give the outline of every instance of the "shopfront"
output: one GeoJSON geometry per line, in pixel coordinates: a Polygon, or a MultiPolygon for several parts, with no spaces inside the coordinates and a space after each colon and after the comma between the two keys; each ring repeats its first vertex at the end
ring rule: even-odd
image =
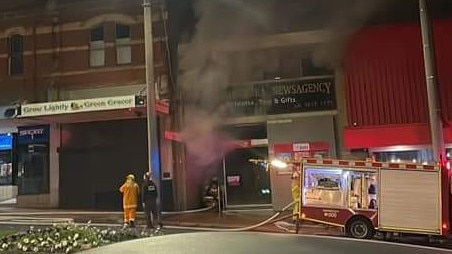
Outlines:
{"type": "Polygon", "coordinates": [[[14,176],[14,171],[15,172],[13,164],[14,162],[14,155],[13,151],[14,147],[14,133],[4,133],[0,135],[0,202],[14,202],[14,198],[16,198],[17,193],[17,189],[16,182],[14,176]]]}
{"type": "MultiPolygon", "coordinates": [[[[346,93],[348,126],[344,131],[344,139],[345,147],[360,157],[372,157],[379,161],[389,162],[432,163],[438,159],[433,156],[431,146],[426,80],[424,68],[420,25],[416,23],[386,25],[365,28],[351,39],[344,57],[344,73],[346,93]]],[[[438,97],[441,107],[439,111],[443,126],[444,142],[447,148],[451,148],[452,140],[452,102],[451,98],[452,90],[452,78],[450,70],[452,51],[450,46],[452,42],[452,36],[449,31],[452,27],[452,19],[433,21],[434,48],[438,52],[436,60],[438,91],[438,97]]]]}
{"type": "Polygon", "coordinates": [[[224,161],[225,210],[248,207],[258,208],[263,207],[280,209],[292,201],[290,188],[291,174],[272,168],[268,169],[263,163],[251,163],[250,160],[271,160],[277,158],[292,160],[304,156],[311,156],[334,157],[336,153],[336,128],[335,124],[336,110],[336,101],[334,89],[334,77],[319,77],[290,80],[283,80],[257,83],[250,86],[232,87],[229,90],[232,125],[236,130],[235,139],[244,141],[241,147],[228,154],[224,161]],[[257,131],[250,131],[253,127],[257,131]]]}
{"type": "Polygon", "coordinates": [[[13,185],[13,168],[12,164],[13,160],[13,134],[11,133],[8,133],[4,134],[0,134],[0,186],[4,186],[13,185]]]}
{"type": "Polygon", "coordinates": [[[38,126],[19,127],[18,130],[17,146],[16,150],[18,159],[18,170],[17,174],[18,194],[19,196],[34,195],[49,194],[50,188],[49,182],[50,166],[49,162],[50,130],[50,126],[46,125],[42,125],[38,126]]]}

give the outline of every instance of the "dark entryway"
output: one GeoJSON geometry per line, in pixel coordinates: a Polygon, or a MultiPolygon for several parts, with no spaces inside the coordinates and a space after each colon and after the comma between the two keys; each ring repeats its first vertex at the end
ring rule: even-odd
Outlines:
{"type": "Polygon", "coordinates": [[[118,189],[123,182],[127,174],[133,173],[141,184],[141,177],[147,167],[147,154],[146,121],[142,119],[111,121],[70,124],[62,125],[62,144],[60,150],[60,207],[65,208],[112,210],[119,210],[122,206],[121,196],[118,189]]]}

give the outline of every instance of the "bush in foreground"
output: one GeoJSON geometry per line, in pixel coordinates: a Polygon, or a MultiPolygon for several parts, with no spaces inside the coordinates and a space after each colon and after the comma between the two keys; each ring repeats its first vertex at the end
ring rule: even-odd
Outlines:
{"type": "Polygon", "coordinates": [[[74,224],[61,224],[46,228],[40,229],[31,228],[26,232],[17,233],[2,237],[0,240],[0,250],[5,251],[47,253],[70,253],[117,242],[152,236],[153,233],[133,228],[117,229],[101,229],[90,226],[77,226],[74,224]]]}

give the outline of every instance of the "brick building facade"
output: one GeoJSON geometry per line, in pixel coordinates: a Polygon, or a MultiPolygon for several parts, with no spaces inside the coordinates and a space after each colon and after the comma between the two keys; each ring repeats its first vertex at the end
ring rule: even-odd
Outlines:
{"type": "MultiPolygon", "coordinates": [[[[131,96],[145,93],[145,72],[143,10],[141,0],[55,0],[41,1],[19,0],[2,4],[0,12],[0,102],[3,119],[6,108],[15,103],[27,104],[121,96],[131,96]]],[[[15,133],[16,140],[10,152],[0,164],[12,165],[12,186],[0,186],[5,196],[18,194],[17,201],[19,206],[36,207],[94,207],[106,209],[117,209],[119,204],[116,187],[127,173],[133,173],[138,176],[147,170],[146,126],[143,109],[93,113],[34,117],[27,119],[4,119],[0,121],[0,133],[15,133]],[[29,140],[24,144],[21,135],[28,128],[41,130],[45,137],[41,145],[29,140]],[[78,190],[82,180],[87,188],[78,190]]],[[[166,24],[168,15],[164,5],[153,5],[153,34],[155,77],[161,99],[168,99],[167,63],[168,49],[166,24]]],[[[162,157],[161,162],[167,171],[172,169],[171,143],[161,140],[162,157]]],[[[162,130],[168,127],[170,117],[159,117],[159,125],[162,130]]],[[[170,197],[168,201],[172,203],[172,181],[166,184],[170,197]]]]}
{"type": "MultiPolygon", "coordinates": [[[[4,10],[0,22],[0,70],[0,84],[2,91],[1,104],[7,104],[18,99],[34,102],[52,101],[66,99],[74,97],[69,91],[82,89],[90,89],[104,87],[143,85],[145,81],[143,19],[141,1],[41,1],[31,4],[27,1],[16,1],[3,5],[4,10]]],[[[165,75],[165,58],[166,52],[164,27],[162,17],[166,17],[166,12],[155,7],[154,22],[154,40],[156,76],[165,75]]]]}

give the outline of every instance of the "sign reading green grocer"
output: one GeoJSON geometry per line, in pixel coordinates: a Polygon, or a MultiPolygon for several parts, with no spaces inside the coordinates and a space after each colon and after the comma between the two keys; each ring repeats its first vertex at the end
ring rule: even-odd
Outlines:
{"type": "Polygon", "coordinates": [[[17,117],[29,117],[51,115],[86,112],[97,111],[111,110],[132,108],[135,107],[135,95],[125,96],[109,97],[89,99],[64,101],[44,103],[27,104],[21,105],[21,114],[17,117]]]}

